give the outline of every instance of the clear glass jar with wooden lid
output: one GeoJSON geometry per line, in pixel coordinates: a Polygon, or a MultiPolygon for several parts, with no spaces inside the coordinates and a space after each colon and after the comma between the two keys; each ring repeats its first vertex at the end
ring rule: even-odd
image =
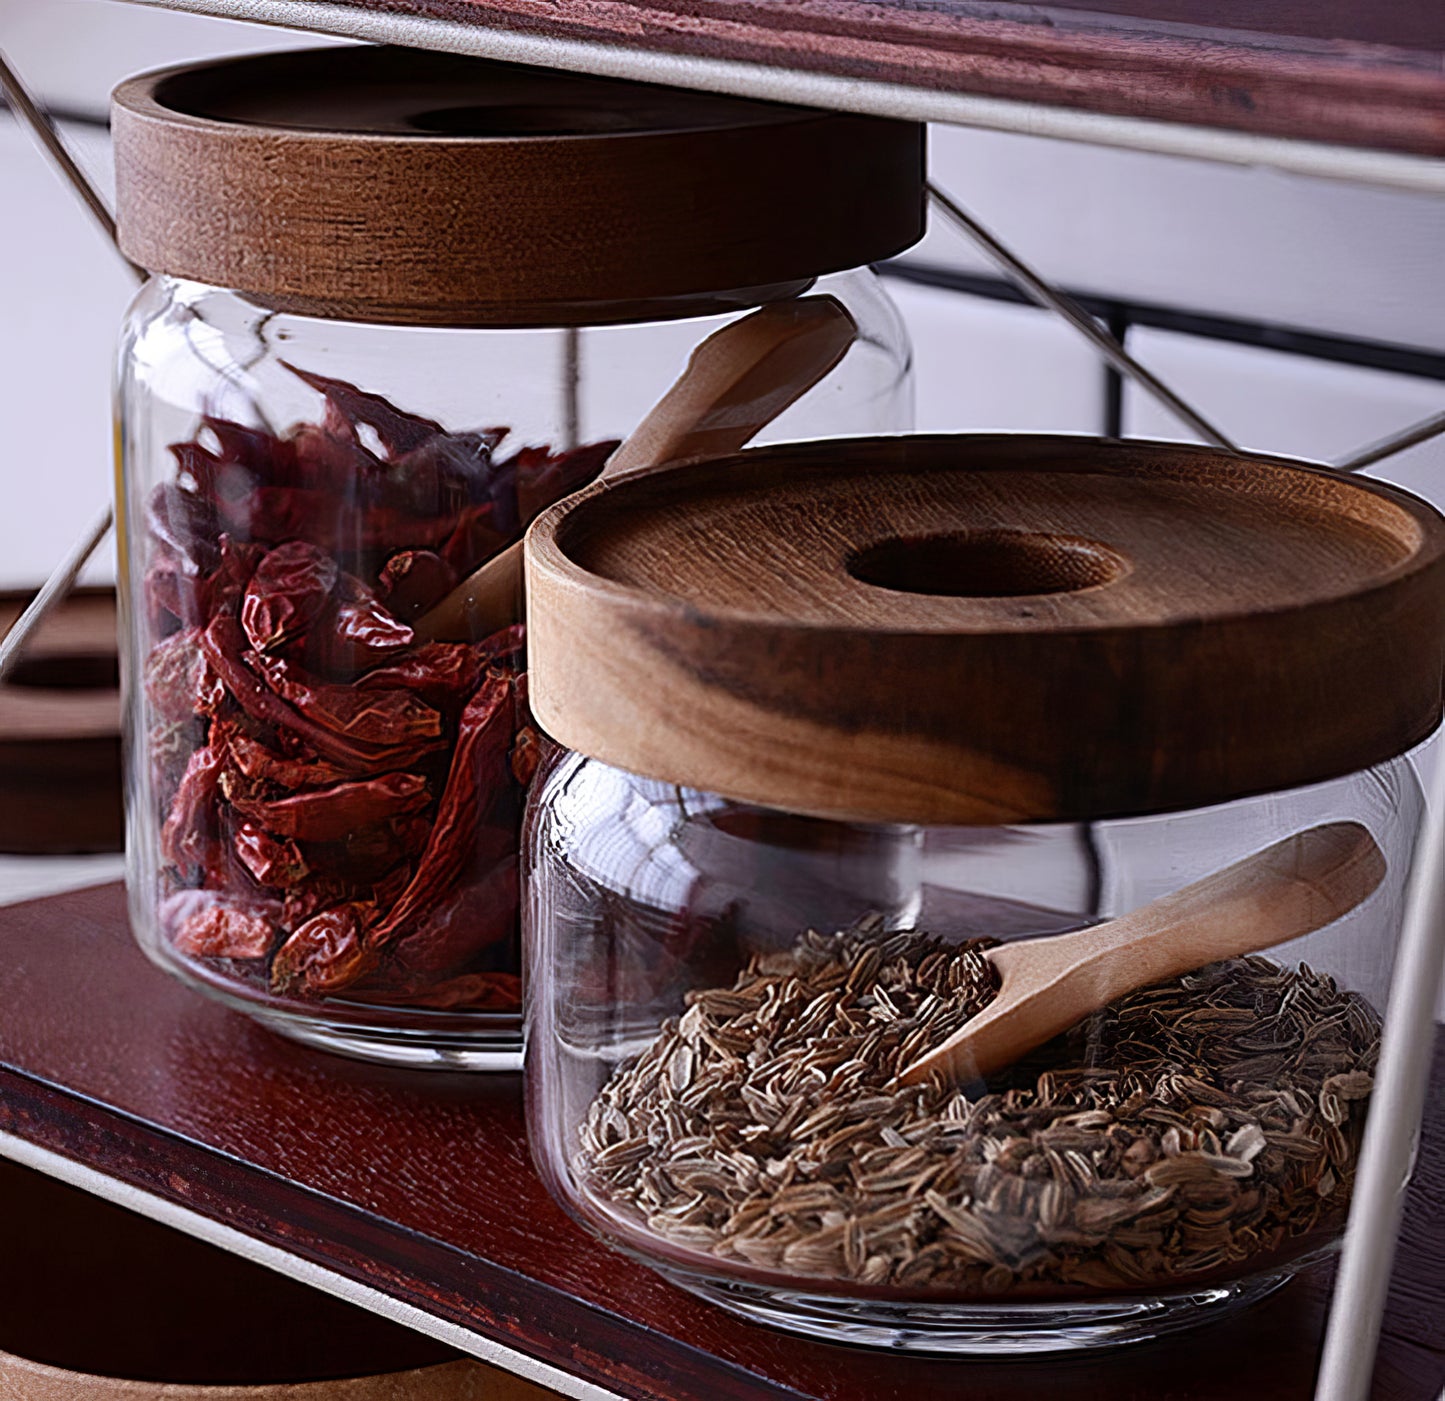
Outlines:
{"type": "Polygon", "coordinates": [[[129,881],[134,929],[147,954],[172,973],[296,1038],[367,1058],[436,1067],[516,1067],[520,1053],[517,831],[539,744],[528,709],[517,541],[536,512],[621,461],[657,461],[761,441],[907,428],[912,414],[907,336],[869,264],[914,242],[922,228],[922,129],[914,124],[841,116],[404,50],[358,48],[295,52],[174,69],[127,81],[114,100],[121,245],[152,277],[132,307],[121,340],[117,399],[129,730],[129,881]]]}
{"type": "Polygon", "coordinates": [[[527,538],[534,711],[556,746],[531,790],[526,833],[527,1096],[533,1154],[553,1193],[579,1222],[680,1285],[755,1320],[833,1340],[942,1352],[1030,1352],[1127,1342],[1202,1322],[1267,1294],[1336,1246],[1346,1221],[1422,798],[1409,755],[1438,726],[1445,623],[1445,519],[1406,492],[1299,464],[1168,444],[1023,437],[908,437],[771,448],[635,475],[545,512],[527,538]]]}

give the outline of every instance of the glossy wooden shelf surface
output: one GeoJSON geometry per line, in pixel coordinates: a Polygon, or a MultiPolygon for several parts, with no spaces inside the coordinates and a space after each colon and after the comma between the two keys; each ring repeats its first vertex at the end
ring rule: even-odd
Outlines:
{"type": "Polygon", "coordinates": [[[1042,5],[951,0],[926,5],[900,0],[809,0],[782,6],[770,0],[652,0],[648,3],[560,0],[544,9],[524,0],[350,0],[360,6],[525,28],[544,25],[550,35],[627,44],[634,48],[769,63],[845,76],[1072,106],[1098,111],[1433,154],[1445,154],[1445,15],[1433,0],[1324,0],[1314,5],[1292,0],[1064,0],[1042,5]]]}
{"type": "MultiPolygon", "coordinates": [[[[1301,1401],[1310,1396],[1328,1299],[1328,1272],[1314,1272],[1250,1311],[1170,1341],[1079,1359],[964,1362],[910,1358],[803,1341],[745,1323],[687,1296],[594,1242],[554,1207],[529,1165],[516,1078],[386,1071],[304,1050],[187,990],[147,964],[128,936],[121,888],[111,885],[0,909],[0,1150],[41,1152],[55,1164],[82,1164],[94,1190],[163,1208],[199,1234],[259,1242],[298,1277],[325,1276],[370,1290],[379,1307],[508,1366],[529,1358],[576,1382],[578,1395],[731,1401],[781,1397],[913,1401],[944,1396],[993,1401],[1068,1395],[1072,1401],[1224,1401],[1242,1396],[1301,1401]]],[[[1435,1401],[1445,1377],[1445,1042],[1441,1041],[1427,1135],[1412,1191],[1374,1391],[1377,1401],[1435,1401]]]]}
{"type": "MultiPolygon", "coordinates": [[[[1053,110],[1433,158],[1445,157],[1445,7],[1436,0],[1054,0],[1042,5],[1013,0],[548,0],[147,0],[152,3],[339,33],[763,96],[788,97],[789,88],[761,89],[754,70],[788,77],[796,101],[1038,130],[1031,113],[1053,110]],[[931,105],[928,99],[953,97],[1020,105],[1017,114],[931,105]],[[808,78],[832,81],[809,95],[808,78]]],[[[1145,133],[1078,129],[1078,137],[1152,146],[1145,133]]]]}

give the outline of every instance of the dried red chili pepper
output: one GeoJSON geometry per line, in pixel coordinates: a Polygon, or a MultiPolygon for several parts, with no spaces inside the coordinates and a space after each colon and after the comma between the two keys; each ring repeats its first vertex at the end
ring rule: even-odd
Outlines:
{"type": "Polygon", "coordinates": [[[470,573],[483,562],[507,546],[517,535],[516,528],[504,532],[497,527],[495,507],[489,502],[467,508],[454,523],[439,549],[441,555],[460,577],[470,573]]]}
{"type": "MultiPolygon", "coordinates": [[[[408,862],[397,863],[372,886],[372,899],[380,910],[389,910],[404,891],[410,880],[412,869],[408,862]]],[[[414,856],[423,848],[430,829],[430,823],[423,819],[413,819],[414,826],[411,832],[406,831],[406,823],[394,824],[390,833],[405,849],[404,854],[408,857],[414,856]]],[[[373,872],[383,868],[384,863],[378,862],[372,865],[373,872]]]]}
{"type": "Polygon", "coordinates": [[[352,772],[310,755],[300,758],[279,754],[233,720],[217,720],[211,728],[211,744],[224,749],[228,766],[255,784],[271,784],[288,790],[327,787],[353,776],[352,772]]]}
{"type": "Polygon", "coordinates": [[[567,495],[589,484],[598,476],[606,462],[619,445],[619,439],[583,445],[554,456],[543,450],[540,455],[534,450],[525,449],[518,454],[516,484],[519,523],[524,527],[542,511],[567,495]]]}
{"type": "Polygon", "coordinates": [[[378,593],[390,612],[399,619],[408,620],[419,617],[454,588],[460,579],[456,570],[440,556],[430,551],[407,550],[393,555],[382,569],[378,584],[378,593]]]}
{"type": "Polygon", "coordinates": [[[287,889],[283,894],[283,903],[280,923],[283,930],[294,931],[322,912],[341,904],[364,898],[368,891],[357,884],[328,875],[317,875],[314,871],[311,875],[287,889]]]}
{"type": "MultiPolygon", "coordinates": [[[[509,855],[494,865],[482,880],[461,886],[436,906],[389,949],[389,962],[405,976],[423,975],[438,976],[463,968],[485,949],[511,937],[516,929],[516,911],[519,892],[518,861],[509,855]]],[[[513,833],[501,832],[507,851],[516,846],[513,833]]]]}
{"type": "Polygon", "coordinates": [[[356,740],[320,725],[277,695],[246,663],[246,638],[235,618],[223,615],[214,619],[201,638],[201,647],[237,705],[253,719],[294,735],[319,755],[355,773],[405,767],[437,744],[431,740],[408,746],[382,746],[356,740]]]}
{"type": "Polygon", "coordinates": [[[409,624],[468,572],[515,538],[533,514],[595,474],[614,444],[594,444],[567,454],[526,448],[497,459],[505,428],[453,433],[343,381],[295,372],[324,397],[325,414],[282,435],[219,418],[206,418],[195,441],[175,445],[177,476],[146,503],[153,550],[144,582],[145,609],[157,644],[144,672],[155,795],[165,804],[162,884],[189,903],[168,905],[163,927],[186,957],[247,961],[277,989],[312,996],[345,994],[410,1006],[516,1009],[520,984],[502,965],[516,958],[516,827],[539,744],[526,709],[522,628],[508,629],[479,644],[418,643],[409,624]]]}
{"type": "Polygon", "coordinates": [[[146,619],[152,636],[162,640],[180,628],[204,623],[206,619],[202,598],[203,584],[200,577],[187,573],[178,559],[165,548],[156,551],[144,577],[141,591],[146,619]]]}
{"type": "Polygon", "coordinates": [[[525,629],[523,624],[514,624],[492,634],[475,645],[479,660],[489,665],[502,665],[520,669],[525,647],[525,629]]]}
{"type": "Polygon", "coordinates": [[[324,425],[305,425],[299,426],[290,439],[291,469],[289,473],[269,473],[268,479],[272,485],[298,487],[307,490],[325,492],[344,498],[354,493],[358,484],[380,469],[378,460],[363,448],[350,430],[343,436],[327,430],[324,425]]]}
{"type": "Polygon", "coordinates": [[[445,432],[439,423],[398,409],[382,396],[365,391],[350,383],[304,370],[282,361],[286,369],[324,396],[328,404],[338,412],[343,423],[353,429],[360,423],[372,428],[388,454],[406,452],[445,432]]]}
{"type": "Polygon", "coordinates": [[[296,929],[277,952],[271,967],[271,985],[277,993],[301,993],[318,996],[341,992],[365,976],[376,964],[376,955],[362,940],[375,909],[368,902],[350,902],[319,913],[296,929]]]}
{"type": "Polygon", "coordinates": [[[335,559],[308,542],[292,541],[269,550],[258,563],[246,588],[241,607],[241,622],[254,648],[262,652],[273,651],[305,633],[327,605],[340,575],[335,559]]]}
{"type": "Polygon", "coordinates": [[[266,959],[275,945],[279,932],[272,916],[272,907],[254,903],[245,904],[203,891],[183,891],[163,902],[161,917],[176,950],[186,957],[240,960],[266,959]]]}
{"type": "Polygon", "coordinates": [[[270,801],[232,798],[236,810],[271,833],[307,841],[333,842],[360,828],[416,812],[431,801],[425,779],[411,773],[395,773],[376,778],[339,784],[335,787],[299,793],[270,801]]]}
{"type": "Polygon", "coordinates": [[[320,682],[295,665],[280,659],[249,656],[245,659],[266,681],[274,692],[318,724],[344,738],[379,746],[394,746],[440,737],[443,727],[441,714],[408,690],[398,689],[364,688],[320,682]]]}
{"type": "Polygon", "coordinates": [[[147,699],[156,716],[173,721],[186,720],[193,716],[214,714],[224,695],[224,688],[200,649],[200,628],[192,628],[171,635],[152,648],[145,664],[144,686],[147,699]]]}
{"type": "Polygon", "coordinates": [[[505,434],[504,430],[491,429],[436,437],[401,455],[392,455],[377,485],[376,502],[423,516],[445,515],[453,520],[462,509],[492,499],[495,472],[492,450],[505,434]]]}
{"type": "Polygon", "coordinates": [[[488,675],[461,715],[451,767],[430,838],[412,881],[387,916],[373,930],[371,938],[378,948],[400,935],[406,927],[433,909],[474,861],[477,832],[485,799],[500,789],[512,736],[513,686],[509,677],[488,675]]]}
{"type": "Polygon", "coordinates": [[[410,862],[425,848],[431,829],[431,820],[420,812],[350,831],[339,841],[305,843],[307,858],[314,870],[347,885],[353,894],[373,888],[380,876],[389,890],[398,877],[394,874],[399,868],[406,874],[399,889],[391,890],[391,899],[376,901],[380,907],[389,909],[409,881],[411,874],[410,862]]]}
{"type": "Polygon", "coordinates": [[[246,468],[253,482],[263,479],[280,480],[288,476],[292,458],[289,441],[263,429],[208,415],[202,420],[203,428],[215,440],[217,447],[216,459],[222,463],[246,468]]]}
{"type": "Polygon", "coordinates": [[[154,489],[147,500],[146,515],[151,537],[164,545],[175,560],[191,575],[209,574],[219,563],[215,514],[209,503],[197,494],[177,484],[163,483],[154,489]]]}
{"type": "Polygon", "coordinates": [[[505,629],[478,643],[427,643],[410,650],[393,662],[365,673],[353,683],[359,689],[402,689],[412,691],[430,704],[444,711],[455,711],[470,698],[488,667],[520,668],[525,648],[524,627],[518,624],[505,629]]]}
{"type": "Polygon", "coordinates": [[[152,778],[158,797],[168,813],[192,755],[205,741],[204,729],[193,718],[175,721],[162,720],[151,726],[147,734],[147,742],[152,778]]]}
{"type": "Polygon", "coordinates": [[[396,689],[410,691],[431,705],[445,711],[454,711],[464,703],[475,689],[487,662],[475,645],[463,643],[427,643],[414,648],[387,664],[364,673],[354,684],[361,691],[396,689]]]}
{"type": "Polygon", "coordinates": [[[352,576],[343,575],[337,590],[337,605],[311,632],[308,650],[319,668],[331,675],[350,678],[361,672],[390,661],[416,641],[413,629],[392,616],[368,589],[352,576]]]}
{"type": "Polygon", "coordinates": [[[227,535],[221,535],[219,542],[219,564],[207,580],[203,597],[208,619],[234,613],[266,549],[260,545],[236,540],[227,535]]]}
{"type": "Polygon", "coordinates": [[[232,842],[238,858],[260,885],[284,890],[304,879],[309,873],[309,868],[299,848],[292,842],[279,839],[253,822],[245,822],[237,830],[232,842]]]}
{"type": "Polygon", "coordinates": [[[216,807],[223,756],[208,746],[195,751],[190,758],[161,833],[161,852],[167,862],[184,872],[206,867],[214,862],[218,832],[216,807]]]}
{"type": "Polygon", "coordinates": [[[172,445],[171,450],[176,459],[182,479],[189,478],[192,491],[212,506],[222,502],[244,498],[257,484],[256,472],[235,458],[226,456],[223,446],[222,456],[214,454],[198,442],[172,445]]]}

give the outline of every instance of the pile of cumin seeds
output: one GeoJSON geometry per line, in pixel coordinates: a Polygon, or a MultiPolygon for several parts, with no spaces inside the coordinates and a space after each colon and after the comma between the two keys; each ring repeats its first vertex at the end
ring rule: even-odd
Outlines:
{"type": "Polygon", "coordinates": [[[989,1003],[997,988],[983,939],[955,945],[915,932],[885,936],[875,919],[830,937],[809,931],[792,950],[753,959],[731,987],[696,991],[645,1052],[617,1069],[588,1110],[574,1167],[583,1188],[674,1247],[793,1277],[979,1296],[1164,1287],[1207,1272],[1245,1273],[1302,1252],[1342,1228],[1379,1046],[1380,1020],[1366,1001],[1307,968],[1287,970],[1260,955],[1226,962],[1126,996],[975,1094],[936,1084],[898,1090],[895,1075],[989,1003]]]}

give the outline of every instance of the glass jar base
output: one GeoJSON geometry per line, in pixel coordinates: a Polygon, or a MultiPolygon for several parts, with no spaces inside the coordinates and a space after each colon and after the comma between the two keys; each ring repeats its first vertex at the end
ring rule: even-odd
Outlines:
{"type": "Polygon", "coordinates": [[[374,1063],[428,1070],[450,1071],[517,1072],[522,1068],[522,1040],[520,1028],[499,1028],[439,1035],[433,1032],[409,1032],[395,1028],[376,1029],[327,1022],[313,1016],[297,1017],[248,1009],[248,1014],[277,1034],[324,1051],[374,1063]]]}
{"type": "MultiPolygon", "coordinates": [[[[280,1036],[324,1051],[372,1063],[428,1070],[515,1073],[522,1069],[523,1047],[521,1012],[442,1013],[416,1010],[369,1008],[364,1003],[319,1004],[292,1012],[280,999],[245,993],[223,978],[205,976],[193,964],[179,960],[153,940],[143,939],[140,947],[153,964],[194,991],[248,1017],[280,1036]],[[338,1010],[327,1016],[327,1006],[338,1010]]],[[[143,928],[133,907],[132,923],[143,928]]]]}
{"type": "Polygon", "coordinates": [[[1266,1297],[1292,1278],[1288,1272],[1173,1295],[1084,1303],[970,1305],[954,1303],[892,1302],[761,1287],[736,1280],[702,1279],[688,1273],[661,1268],[651,1265],[677,1286],[750,1321],[829,1342],[921,1354],[956,1356],[1018,1356],[1098,1349],[1145,1341],[1214,1321],[1266,1297]]]}

